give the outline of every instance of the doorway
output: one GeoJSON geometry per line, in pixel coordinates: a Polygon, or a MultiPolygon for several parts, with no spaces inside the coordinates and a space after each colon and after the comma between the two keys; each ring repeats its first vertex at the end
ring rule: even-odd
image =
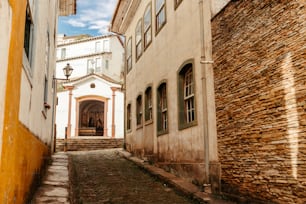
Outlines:
{"type": "Polygon", "coordinates": [[[94,100],[86,100],[79,103],[79,126],[78,135],[81,136],[104,136],[104,126],[105,120],[104,122],[105,116],[105,102],[94,100]]]}

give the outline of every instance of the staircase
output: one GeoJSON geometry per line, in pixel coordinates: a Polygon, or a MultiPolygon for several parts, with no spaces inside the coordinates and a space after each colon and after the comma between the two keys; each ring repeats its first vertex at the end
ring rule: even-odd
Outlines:
{"type": "MultiPolygon", "coordinates": [[[[123,143],[124,139],[122,138],[115,138],[95,137],[80,137],[82,138],[77,137],[79,138],[71,138],[67,139],[67,151],[86,151],[103,149],[116,148],[123,148],[123,143]]],[[[56,142],[56,152],[63,151],[64,151],[65,140],[63,139],[57,139],[56,142]]]]}

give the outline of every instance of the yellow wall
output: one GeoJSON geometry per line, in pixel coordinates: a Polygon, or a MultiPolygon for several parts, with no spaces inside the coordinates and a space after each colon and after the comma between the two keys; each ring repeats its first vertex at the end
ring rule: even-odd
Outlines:
{"type": "Polygon", "coordinates": [[[5,113],[4,117],[2,145],[2,153],[0,163],[0,204],[24,203],[32,181],[35,172],[39,172],[44,157],[49,156],[48,147],[41,142],[25,127],[19,122],[18,115],[19,111],[20,87],[23,51],[24,28],[26,5],[26,0],[9,0],[13,12],[12,23],[11,42],[10,42],[8,66],[7,87],[5,99],[5,113]]]}

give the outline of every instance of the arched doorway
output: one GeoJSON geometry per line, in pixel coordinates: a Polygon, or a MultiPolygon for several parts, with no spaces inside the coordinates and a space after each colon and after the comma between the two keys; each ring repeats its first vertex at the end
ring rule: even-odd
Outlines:
{"type": "Polygon", "coordinates": [[[78,125],[79,123],[78,135],[81,136],[104,136],[104,126],[105,120],[104,122],[105,116],[105,102],[94,100],[86,100],[79,103],[79,117],[78,125]]]}

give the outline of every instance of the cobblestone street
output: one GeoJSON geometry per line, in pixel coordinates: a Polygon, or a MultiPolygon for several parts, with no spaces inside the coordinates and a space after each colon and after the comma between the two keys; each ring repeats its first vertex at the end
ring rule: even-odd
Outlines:
{"type": "Polygon", "coordinates": [[[101,151],[79,152],[74,152],[69,154],[70,170],[70,174],[72,185],[72,199],[74,204],[91,204],[114,203],[118,204],[123,203],[130,203],[134,204],[138,203],[159,204],[173,204],[194,203],[194,202],[181,195],[179,195],[165,184],[146,173],[133,163],[119,156],[116,150],[99,150],[101,151]]]}

